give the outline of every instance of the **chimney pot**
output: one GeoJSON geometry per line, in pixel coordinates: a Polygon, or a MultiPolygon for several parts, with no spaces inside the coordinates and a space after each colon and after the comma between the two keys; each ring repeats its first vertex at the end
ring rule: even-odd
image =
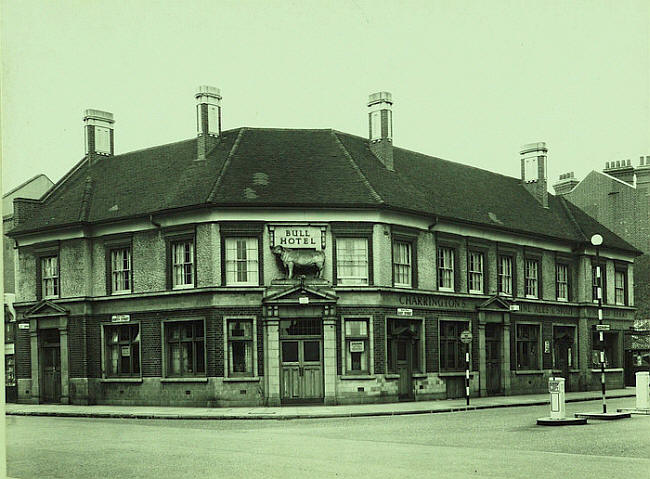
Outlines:
{"type": "Polygon", "coordinates": [[[102,156],[112,156],[114,153],[114,118],[112,113],[95,109],[86,109],[83,116],[84,128],[85,146],[86,154],[91,165],[95,162],[102,156]]]}
{"type": "Polygon", "coordinates": [[[196,104],[197,132],[197,160],[205,160],[210,151],[215,147],[221,134],[221,102],[222,98],[220,89],[212,86],[202,85],[197,88],[197,93],[195,94],[196,104]]]}
{"type": "Polygon", "coordinates": [[[536,142],[523,145],[520,150],[521,174],[521,178],[523,185],[540,203],[544,208],[548,207],[547,174],[547,167],[546,163],[548,150],[545,142],[536,142]]]}

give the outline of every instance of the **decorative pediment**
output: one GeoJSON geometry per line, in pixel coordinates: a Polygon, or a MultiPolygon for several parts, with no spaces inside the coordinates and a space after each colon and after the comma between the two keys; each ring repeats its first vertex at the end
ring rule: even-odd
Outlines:
{"type": "Polygon", "coordinates": [[[335,303],[338,298],[333,291],[320,288],[311,287],[303,284],[298,284],[279,291],[270,292],[263,299],[263,304],[312,304],[335,303]]]}
{"type": "Polygon", "coordinates": [[[52,317],[57,316],[64,316],[68,314],[68,310],[49,300],[41,300],[24,313],[24,317],[26,318],[52,317]]]}
{"type": "Polygon", "coordinates": [[[478,310],[503,311],[510,311],[510,307],[513,303],[513,301],[499,296],[494,296],[477,306],[478,310]]]}

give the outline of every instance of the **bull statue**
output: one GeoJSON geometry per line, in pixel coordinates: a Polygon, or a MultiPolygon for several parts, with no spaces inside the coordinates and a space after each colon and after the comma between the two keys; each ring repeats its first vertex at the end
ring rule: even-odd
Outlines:
{"type": "Polygon", "coordinates": [[[302,249],[288,249],[278,244],[271,249],[272,253],[279,257],[287,274],[287,279],[292,279],[294,266],[297,266],[303,268],[315,268],[317,271],[317,277],[321,279],[325,258],[323,251],[318,251],[302,249]]]}

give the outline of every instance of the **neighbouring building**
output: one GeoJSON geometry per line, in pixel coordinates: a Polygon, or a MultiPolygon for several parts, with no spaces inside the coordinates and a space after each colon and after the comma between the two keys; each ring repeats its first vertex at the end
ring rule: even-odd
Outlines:
{"type": "MultiPolygon", "coordinates": [[[[603,171],[592,171],[580,182],[570,173],[561,175],[559,181],[553,186],[557,194],[564,197],[644,253],[634,260],[635,280],[633,285],[636,311],[634,328],[627,332],[625,355],[626,383],[634,386],[634,373],[638,370],[650,370],[650,171],[650,156],[641,156],[637,166],[632,165],[632,160],[607,161],[603,171]]],[[[620,282],[620,275],[616,281],[620,282]]]]}
{"type": "Polygon", "coordinates": [[[572,391],[599,388],[595,349],[594,250],[588,239],[596,232],[605,237],[600,256],[606,275],[604,315],[612,329],[606,334],[607,384],[612,388],[623,385],[623,334],[634,319],[633,261],[639,251],[566,200],[547,193],[545,143],[524,145],[512,168],[521,167],[521,178],[512,178],[393,146],[392,96],[385,91],[371,95],[368,102],[368,139],[329,129],[222,128],[221,93],[214,87],[201,87],[196,95],[197,137],[116,156],[113,114],[87,109],[85,117],[86,156],[40,200],[16,199],[14,239],[18,249],[16,313],[26,328],[16,330],[18,400],[22,402],[215,406],[266,405],[316,402],[331,404],[463,397],[465,393],[465,339],[471,334],[471,394],[476,396],[545,392],[549,375],[564,374],[572,391]]]}
{"type": "Polygon", "coordinates": [[[4,303],[5,332],[4,336],[5,368],[5,397],[7,402],[12,402],[16,400],[16,389],[14,343],[16,323],[16,317],[13,305],[15,298],[15,285],[14,264],[15,256],[14,241],[5,235],[13,228],[13,199],[17,197],[30,198],[40,198],[53,184],[45,174],[39,174],[28,180],[4,194],[2,199],[3,225],[3,255],[4,303]]]}

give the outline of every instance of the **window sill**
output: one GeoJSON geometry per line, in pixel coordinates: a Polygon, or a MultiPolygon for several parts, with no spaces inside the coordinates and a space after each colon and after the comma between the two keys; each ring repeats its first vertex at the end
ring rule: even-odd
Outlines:
{"type": "Polygon", "coordinates": [[[126,295],[130,294],[133,292],[130,290],[122,290],[120,291],[115,291],[111,292],[111,296],[115,296],[126,295]]]}
{"type": "Polygon", "coordinates": [[[518,375],[541,375],[545,372],[542,370],[515,370],[515,374],[518,375]]]}
{"type": "Polygon", "coordinates": [[[340,376],[341,381],[342,380],[371,380],[376,379],[376,376],[372,375],[363,375],[361,374],[359,375],[358,375],[349,374],[340,376]]]}
{"type": "Polygon", "coordinates": [[[387,374],[385,374],[384,378],[387,379],[399,379],[400,377],[400,375],[399,374],[389,373],[387,374]]]}
{"type": "MultiPolygon", "coordinates": [[[[393,373],[389,373],[384,375],[384,378],[389,380],[394,379],[399,379],[401,375],[393,373]]],[[[419,379],[428,377],[426,373],[415,373],[415,372],[411,374],[411,377],[414,378],[419,379]]]]}
{"type": "Polygon", "coordinates": [[[471,290],[470,289],[469,294],[477,294],[482,295],[485,293],[482,291],[475,290],[471,290]]]}
{"type": "Polygon", "coordinates": [[[205,377],[167,377],[161,379],[161,383],[189,383],[200,382],[207,383],[209,378],[205,377]]]}
{"type": "Polygon", "coordinates": [[[194,289],[194,285],[180,285],[178,286],[174,286],[173,285],[172,290],[181,290],[194,289]]]}
{"type": "Polygon", "coordinates": [[[525,299],[538,300],[539,298],[538,296],[526,295],[525,294],[525,299]]]}
{"type": "Polygon", "coordinates": [[[443,292],[454,292],[456,291],[452,288],[440,287],[439,286],[438,291],[443,292]]]}
{"type": "MultiPolygon", "coordinates": [[[[554,369],[552,370],[553,374],[560,374],[564,371],[562,371],[558,369],[554,369]]],[[[572,373],[579,373],[580,371],[580,369],[570,369],[569,372],[572,373]]]]}
{"type": "MultiPolygon", "coordinates": [[[[446,372],[439,372],[438,375],[440,377],[451,377],[464,376],[466,375],[465,371],[450,371],[446,372]]],[[[474,376],[477,373],[475,372],[470,371],[470,377],[474,376]]]]}
{"type": "MultiPolygon", "coordinates": [[[[605,368],[605,372],[623,372],[624,370],[624,368],[605,368]]],[[[593,373],[597,373],[601,372],[601,369],[599,368],[592,368],[591,371],[593,373]]]]}
{"type": "Polygon", "coordinates": [[[105,383],[142,383],[143,381],[142,377],[138,378],[133,377],[131,378],[127,377],[121,378],[116,378],[104,378],[100,379],[100,382],[105,383]]]}
{"type": "Polygon", "coordinates": [[[251,377],[247,377],[244,376],[240,377],[225,377],[223,378],[223,382],[257,382],[261,381],[259,376],[251,377]]]}
{"type": "Polygon", "coordinates": [[[259,287],[259,284],[255,283],[254,284],[242,283],[236,283],[232,284],[227,284],[223,287],[228,288],[254,288],[259,287]]]}

